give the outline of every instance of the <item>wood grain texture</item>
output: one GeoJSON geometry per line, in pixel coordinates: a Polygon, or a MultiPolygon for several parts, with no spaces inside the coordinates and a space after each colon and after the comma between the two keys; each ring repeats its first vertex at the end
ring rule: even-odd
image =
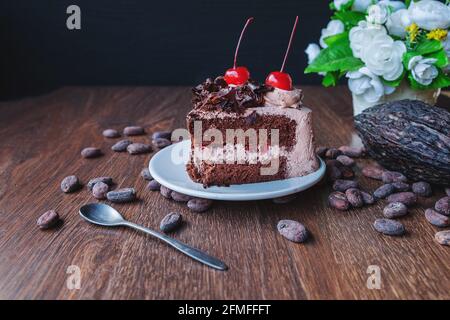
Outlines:
{"type": "MultiPolygon", "coordinates": [[[[323,184],[304,192],[293,203],[277,205],[269,201],[247,202],[217,202],[211,211],[201,214],[192,213],[183,204],[175,203],[145,189],[145,183],[138,173],[147,165],[151,155],[132,156],[113,152],[109,149],[115,140],[102,137],[101,130],[135,124],[145,126],[147,132],[184,127],[184,117],[189,109],[190,89],[183,87],[68,87],[40,97],[0,103],[0,298],[27,299],[339,299],[373,298],[391,299],[450,299],[450,249],[437,244],[433,239],[437,229],[425,221],[423,210],[444,193],[436,188],[433,198],[420,200],[420,205],[402,220],[408,231],[405,237],[397,238],[380,235],[372,227],[373,220],[382,216],[383,203],[343,213],[329,208],[325,203],[331,187],[323,184]],[[85,188],[73,194],[64,194],[59,190],[60,180],[74,173],[85,183],[91,178],[102,175],[111,175],[119,187],[133,186],[137,189],[139,200],[132,204],[113,205],[128,219],[151,228],[158,228],[161,218],[170,211],[182,212],[187,224],[173,236],[224,260],[231,269],[226,272],[219,272],[195,262],[158,241],[131,230],[99,228],[82,221],[78,214],[80,205],[96,201],[85,188]],[[313,237],[307,244],[294,244],[281,237],[276,230],[277,221],[288,218],[298,220],[306,225],[313,237]],[[57,230],[41,231],[36,228],[36,220],[45,210],[57,209],[65,223],[57,230]],[[66,285],[67,267],[75,264],[81,268],[81,290],[69,290],[66,285]],[[380,290],[371,290],[366,287],[368,265],[380,265],[382,285],[380,290]],[[102,147],[106,155],[96,159],[81,159],[80,150],[88,146],[102,147]]],[[[325,89],[305,87],[306,102],[313,111],[317,144],[335,146],[360,143],[353,130],[350,97],[346,88],[325,89]]],[[[360,179],[364,188],[373,191],[378,184],[367,179],[360,179]]],[[[132,138],[136,141],[149,141],[148,135],[132,138]]]]}

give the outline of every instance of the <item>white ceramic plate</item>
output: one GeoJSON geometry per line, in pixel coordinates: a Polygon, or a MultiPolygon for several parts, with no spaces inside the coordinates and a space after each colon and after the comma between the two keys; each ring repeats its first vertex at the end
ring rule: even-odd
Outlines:
{"type": "Polygon", "coordinates": [[[228,187],[214,187],[204,188],[202,184],[193,182],[188,175],[185,168],[185,163],[181,159],[175,160],[173,154],[178,155],[182,152],[187,155],[190,150],[190,141],[186,140],[182,142],[177,143],[163,149],[154,155],[149,164],[149,169],[151,174],[156,181],[172,190],[191,196],[216,200],[239,201],[270,199],[284,196],[302,191],[309,188],[321,180],[325,172],[325,163],[319,158],[320,162],[320,166],[318,170],[306,176],[275,181],[258,183],[236,185],[232,185],[228,187]]]}

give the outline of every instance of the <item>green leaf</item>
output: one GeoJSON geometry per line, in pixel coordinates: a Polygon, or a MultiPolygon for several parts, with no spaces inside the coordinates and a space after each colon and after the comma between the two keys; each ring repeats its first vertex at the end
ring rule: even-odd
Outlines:
{"type": "Polygon", "coordinates": [[[339,73],[337,72],[328,72],[325,76],[322,81],[322,85],[326,87],[335,86],[336,86],[337,83],[339,79],[339,73]]]}
{"type": "Polygon", "coordinates": [[[445,88],[450,87],[450,77],[440,70],[439,73],[438,77],[436,78],[428,88],[433,89],[445,88]]]}
{"type": "Polygon", "coordinates": [[[439,68],[443,68],[447,66],[449,62],[448,59],[447,55],[444,49],[441,49],[440,51],[425,55],[426,58],[433,58],[437,59],[437,62],[434,64],[439,68]]]}
{"type": "Polygon", "coordinates": [[[441,51],[443,47],[441,42],[436,40],[425,40],[418,45],[415,50],[417,52],[421,55],[424,55],[439,51],[440,49],[441,51]]]}
{"type": "Polygon", "coordinates": [[[408,51],[410,52],[406,52],[403,56],[403,64],[406,70],[407,68],[408,70],[408,66],[410,59],[416,56],[417,56],[421,55],[417,52],[413,51],[408,51]]]}
{"type": "Polygon", "coordinates": [[[335,20],[339,20],[343,22],[347,29],[350,29],[358,24],[360,21],[365,20],[365,14],[360,12],[348,11],[339,11],[335,12],[331,19],[335,20]]]}
{"type": "Polygon", "coordinates": [[[328,45],[326,46],[332,46],[336,44],[343,43],[349,43],[348,32],[344,32],[342,33],[324,38],[324,42],[328,45]]]}
{"type": "Polygon", "coordinates": [[[324,72],[341,71],[339,72],[353,71],[358,69],[364,65],[360,59],[354,57],[348,41],[343,41],[337,43],[322,50],[318,56],[314,60],[305,70],[305,73],[324,72]]]}

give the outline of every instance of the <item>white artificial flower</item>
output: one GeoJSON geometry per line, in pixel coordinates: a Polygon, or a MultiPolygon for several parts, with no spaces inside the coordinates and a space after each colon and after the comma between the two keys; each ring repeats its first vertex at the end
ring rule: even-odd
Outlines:
{"type": "Polygon", "coordinates": [[[389,34],[397,36],[401,38],[405,38],[407,33],[406,28],[412,23],[407,9],[401,9],[391,14],[386,22],[386,26],[388,30],[389,34]]]}
{"type": "Polygon", "coordinates": [[[386,30],[383,26],[379,25],[375,26],[369,24],[365,21],[360,21],[358,25],[352,28],[349,33],[350,46],[352,50],[353,54],[356,58],[361,58],[361,53],[363,48],[369,45],[375,37],[381,34],[387,34],[386,30]]]}
{"type": "Polygon", "coordinates": [[[334,4],[336,8],[338,11],[341,10],[342,6],[343,6],[350,2],[352,0],[334,0],[334,4]]]}
{"type": "Polygon", "coordinates": [[[419,83],[425,86],[430,85],[434,79],[438,76],[438,69],[434,64],[438,60],[434,58],[425,58],[421,56],[416,56],[411,58],[408,64],[408,68],[411,72],[414,79],[419,83]]]}
{"type": "Polygon", "coordinates": [[[406,9],[406,6],[404,2],[400,1],[382,0],[378,4],[387,8],[393,12],[395,12],[402,9],[406,9]]]}
{"type": "Polygon", "coordinates": [[[355,0],[352,6],[352,10],[355,11],[365,13],[370,5],[374,4],[379,0],[355,0]]]}
{"type": "Polygon", "coordinates": [[[327,48],[327,46],[324,40],[327,37],[339,34],[344,32],[345,31],[345,27],[343,23],[339,20],[331,20],[328,24],[326,28],[322,29],[321,34],[320,40],[320,44],[323,48],[327,48]]]}
{"type": "Polygon", "coordinates": [[[379,76],[382,76],[385,80],[392,81],[398,79],[401,75],[404,69],[403,67],[402,60],[403,54],[407,51],[405,44],[401,41],[394,41],[388,34],[380,34],[375,36],[371,42],[362,48],[361,57],[362,60],[370,70],[370,71],[379,76]]]}
{"type": "Polygon", "coordinates": [[[421,28],[430,31],[436,29],[446,29],[450,27],[450,7],[441,2],[434,0],[423,0],[418,2],[412,2],[408,10],[411,20],[415,23],[421,28]]]}
{"type": "Polygon", "coordinates": [[[307,54],[308,60],[308,64],[311,64],[320,53],[321,49],[318,45],[314,43],[310,43],[306,49],[305,52],[307,54]]]}
{"type": "Polygon", "coordinates": [[[366,18],[368,23],[377,25],[381,25],[385,23],[386,22],[389,15],[389,11],[388,11],[387,7],[380,5],[376,4],[370,6],[367,11],[368,15],[366,18]]]}
{"type": "Polygon", "coordinates": [[[348,83],[350,89],[352,93],[362,98],[366,101],[370,103],[374,103],[378,101],[386,94],[391,94],[395,89],[394,87],[386,86],[384,85],[379,77],[373,73],[366,67],[362,67],[357,71],[348,72],[345,77],[349,78],[348,83]]]}

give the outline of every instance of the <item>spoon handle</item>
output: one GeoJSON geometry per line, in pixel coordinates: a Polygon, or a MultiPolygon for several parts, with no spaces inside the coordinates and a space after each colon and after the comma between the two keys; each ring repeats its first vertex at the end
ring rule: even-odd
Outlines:
{"type": "Polygon", "coordinates": [[[165,235],[144,227],[128,221],[125,221],[124,225],[146,233],[155,237],[165,242],[180,251],[194,259],[211,267],[223,271],[229,269],[223,262],[218,259],[211,256],[195,248],[189,246],[179,241],[165,235]]]}

